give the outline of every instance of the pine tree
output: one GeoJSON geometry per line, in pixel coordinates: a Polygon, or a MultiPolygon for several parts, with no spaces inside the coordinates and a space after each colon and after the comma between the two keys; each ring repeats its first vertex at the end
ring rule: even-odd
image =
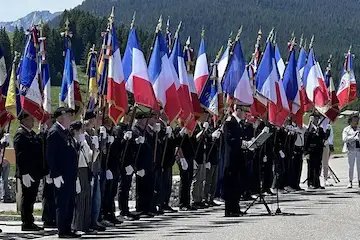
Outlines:
{"type": "Polygon", "coordinates": [[[22,53],[24,49],[25,45],[25,38],[26,40],[24,29],[21,27],[20,29],[17,27],[16,26],[13,34],[13,38],[12,41],[13,51],[18,51],[16,52],[22,53]]]}
{"type": "Polygon", "coordinates": [[[10,68],[12,61],[13,51],[12,53],[11,42],[9,36],[5,28],[6,27],[0,27],[0,46],[3,51],[7,69],[11,69],[10,68]]]}

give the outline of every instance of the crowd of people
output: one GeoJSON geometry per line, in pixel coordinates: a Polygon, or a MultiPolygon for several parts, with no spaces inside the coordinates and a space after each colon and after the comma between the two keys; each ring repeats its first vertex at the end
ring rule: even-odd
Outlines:
{"type": "MultiPolygon", "coordinates": [[[[327,166],[332,146],[333,135],[331,125],[324,122],[319,114],[313,113],[308,126],[298,126],[289,118],[283,127],[275,127],[261,120],[252,123],[247,117],[249,105],[235,104],[232,114],[223,122],[214,123],[213,119],[199,119],[195,131],[191,133],[179,123],[175,128],[167,125],[165,116],[149,113],[129,111],[119,125],[114,126],[108,116],[91,111],[86,112],[81,121],[73,121],[73,110],[63,107],[57,109],[47,123],[40,126],[38,134],[34,132],[35,119],[24,111],[19,117],[20,125],[13,139],[16,156],[16,165],[17,191],[21,193],[21,215],[23,231],[39,231],[45,228],[57,228],[60,238],[80,238],[79,232],[92,233],[120,224],[124,221],[135,221],[141,218],[150,218],[160,214],[178,212],[169,205],[172,188],[173,165],[178,164],[180,175],[179,202],[179,211],[189,211],[218,206],[214,199],[219,197],[225,201],[225,217],[238,217],[244,214],[240,209],[240,200],[251,200],[256,194],[273,195],[279,192],[303,191],[300,186],[303,158],[308,160],[307,184],[310,189],[324,188],[320,183],[321,166],[324,167],[324,181],[327,185],[327,166]],[[33,210],[40,182],[43,178],[44,183],[43,196],[43,228],[34,223],[33,210]],[[129,211],[129,193],[134,175],[136,179],[136,211],[129,211]],[[256,147],[256,137],[264,133],[272,133],[263,145],[256,147]],[[117,195],[120,216],[116,216],[115,199],[117,195]]],[[[6,134],[1,141],[8,143],[10,138],[6,134]]],[[[350,138],[342,136],[348,143],[350,138]]],[[[348,160],[354,162],[354,157],[348,160]]]]}

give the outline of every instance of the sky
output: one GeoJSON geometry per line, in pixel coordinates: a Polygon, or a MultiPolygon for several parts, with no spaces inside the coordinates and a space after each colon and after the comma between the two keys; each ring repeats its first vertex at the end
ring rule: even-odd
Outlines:
{"type": "Polygon", "coordinates": [[[82,3],[84,0],[0,0],[0,21],[13,21],[18,19],[34,11],[48,10],[51,12],[64,11],[62,10],[73,8],[82,3]]]}

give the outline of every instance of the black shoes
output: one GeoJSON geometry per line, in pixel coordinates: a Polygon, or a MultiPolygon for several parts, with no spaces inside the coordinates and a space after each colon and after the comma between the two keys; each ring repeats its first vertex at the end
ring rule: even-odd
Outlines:
{"type": "Polygon", "coordinates": [[[232,212],[226,212],[225,215],[225,217],[240,217],[240,213],[232,212]]]}
{"type": "Polygon", "coordinates": [[[40,227],[35,224],[29,224],[31,225],[23,224],[21,228],[22,231],[34,231],[32,232],[41,231],[45,229],[41,227],[40,227]]]}
{"type": "Polygon", "coordinates": [[[196,211],[198,208],[196,206],[192,205],[191,206],[189,205],[187,206],[181,206],[179,210],[182,212],[192,211],[196,211]]]}
{"type": "Polygon", "coordinates": [[[43,226],[44,228],[48,228],[52,229],[57,228],[56,222],[44,222],[43,226]]]}
{"type": "Polygon", "coordinates": [[[95,231],[102,232],[104,232],[106,229],[106,227],[102,225],[99,224],[89,227],[95,231]]]}
{"type": "Polygon", "coordinates": [[[163,208],[164,212],[173,213],[177,213],[178,211],[169,206],[164,206],[163,208]]]}
{"type": "Polygon", "coordinates": [[[59,233],[59,238],[66,239],[70,239],[81,238],[81,235],[74,232],[69,232],[71,233],[59,233]]]}

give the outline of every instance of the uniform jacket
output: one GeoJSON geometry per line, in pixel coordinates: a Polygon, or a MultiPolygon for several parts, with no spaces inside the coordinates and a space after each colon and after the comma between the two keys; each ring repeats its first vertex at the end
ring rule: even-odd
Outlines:
{"type": "Polygon", "coordinates": [[[63,177],[64,181],[68,181],[66,179],[72,180],[76,179],[78,166],[78,147],[74,139],[68,130],[63,130],[59,124],[55,123],[50,129],[47,136],[47,148],[46,155],[49,167],[50,173],[51,178],[55,178],[61,176],[63,177]]]}
{"type": "Polygon", "coordinates": [[[34,180],[39,180],[45,175],[43,159],[43,148],[42,144],[41,137],[37,135],[34,131],[29,131],[22,126],[20,126],[16,133],[14,137],[14,146],[16,157],[16,177],[20,178],[23,175],[29,174],[34,180]]]}
{"type": "Polygon", "coordinates": [[[329,137],[330,133],[330,131],[324,131],[324,130],[320,125],[316,128],[312,126],[309,126],[309,127],[305,133],[305,137],[304,135],[305,140],[304,149],[305,153],[322,153],[323,151],[324,144],[325,140],[329,137]]]}
{"type": "Polygon", "coordinates": [[[146,173],[146,171],[151,171],[153,167],[154,161],[154,154],[155,138],[155,134],[151,134],[146,130],[143,134],[143,129],[136,125],[132,128],[133,134],[133,138],[135,139],[140,136],[144,136],[145,137],[145,141],[143,144],[139,145],[136,144],[136,148],[135,146],[134,151],[135,158],[140,147],[140,151],[139,154],[138,159],[135,159],[136,164],[135,168],[139,170],[144,169],[146,173]]]}

